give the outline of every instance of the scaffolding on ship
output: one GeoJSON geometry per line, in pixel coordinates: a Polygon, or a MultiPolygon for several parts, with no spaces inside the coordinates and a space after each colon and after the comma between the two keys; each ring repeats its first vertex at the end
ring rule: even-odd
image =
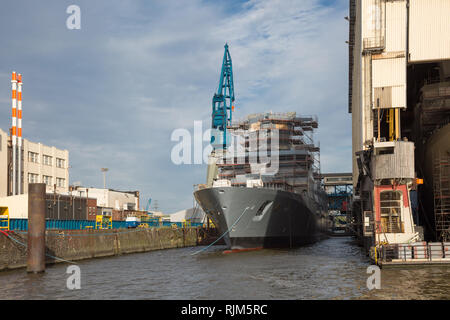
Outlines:
{"type": "Polygon", "coordinates": [[[219,170],[218,178],[230,180],[232,186],[246,186],[248,179],[261,179],[265,188],[279,189],[292,192],[299,192],[310,191],[320,180],[320,148],[314,144],[312,135],[314,129],[318,127],[317,117],[310,116],[298,117],[295,112],[281,113],[268,112],[250,115],[246,119],[234,121],[227,128],[232,135],[241,137],[241,155],[227,152],[217,163],[219,170]],[[273,151],[277,152],[278,167],[276,172],[263,174],[257,169],[263,169],[266,165],[252,163],[251,158],[256,159],[255,154],[262,149],[267,152],[267,157],[271,156],[273,151]],[[278,139],[278,144],[272,145],[272,139],[278,139]],[[239,161],[239,156],[241,156],[244,161],[239,161]],[[278,149],[272,150],[272,146],[278,149]]]}

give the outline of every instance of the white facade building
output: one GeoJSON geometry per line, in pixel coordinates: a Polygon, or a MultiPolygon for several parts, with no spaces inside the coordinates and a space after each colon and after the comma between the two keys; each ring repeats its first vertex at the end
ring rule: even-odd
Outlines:
{"type": "Polygon", "coordinates": [[[114,210],[139,210],[139,191],[130,191],[126,192],[109,189],[79,187],[72,191],[77,196],[93,198],[97,199],[97,207],[110,208],[114,210]]]}
{"type": "MultiPolygon", "coordinates": [[[[22,170],[21,189],[23,194],[28,193],[28,183],[44,183],[48,186],[46,192],[50,192],[63,193],[68,192],[69,180],[69,154],[68,150],[64,150],[54,147],[32,142],[27,139],[23,139],[22,165],[21,166],[22,170]]],[[[11,172],[10,138],[7,133],[0,129],[0,197],[11,195],[11,177],[8,182],[9,173],[11,172]]]]}

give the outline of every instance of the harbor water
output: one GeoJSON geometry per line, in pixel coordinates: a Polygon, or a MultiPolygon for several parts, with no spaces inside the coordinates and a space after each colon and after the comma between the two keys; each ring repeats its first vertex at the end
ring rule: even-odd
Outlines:
{"type": "Polygon", "coordinates": [[[0,299],[184,299],[223,299],[230,300],[253,299],[450,299],[450,268],[444,266],[396,268],[385,268],[381,270],[381,288],[369,290],[366,283],[368,277],[367,268],[370,262],[361,248],[356,245],[351,237],[337,237],[324,240],[315,244],[293,249],[263,250],[223,254],[223,246],[215,246],[197,254],[193,254],[203,247],[196,247],[164,250],[124,255],[116,257],[86,260],[76,263],[80,268],[81,289],[71,290],[67,288],[67,279],[72,275],[65,272],[70,264],[62,263],[48,266],[44,274],[27,274],[24,269],[0,272],[0,299]]]}

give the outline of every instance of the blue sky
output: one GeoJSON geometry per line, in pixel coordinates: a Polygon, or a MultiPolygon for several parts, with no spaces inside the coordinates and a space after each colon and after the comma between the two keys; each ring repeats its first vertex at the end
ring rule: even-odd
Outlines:
{"type": "Polygon", "coordinates": [[[202,120],[204,130],[210,127],[211,101],[218,84],[224,43],[228,42],[233,61],[236,101],[235,119],[251,113],[269,111],[294,111],[306,115],[318,115],[320,128],[314,138],[320,141],[322,172],[351,171],[351,118],[347,111],[347,50],[348,24],[344,18],[348,13],[346,0],[320,0],[181,1],[89,1],[79,0],[30,1],[19,0],[0,4],[0,106],[0,127],[6,132],[11,124],[10,74],[13,70],[23,74],[23,136],[33,141],[68,149],[70,154],[70,182],[80,181],[84,186],[101,187],[103,183],[101,168],[108,167],[107,186],[115,189],[140,191],[142,204],[150,197],[157,200],[160,208],[169,213],[192,206],[192,185],[206,181],[206,165],[175,165],[170,160],[171,149],[177,144],[169,139],[175,129],[184,128],[193,133],[194,120],[202,120]],[[73,3],[81,8],[81,30],[66,29],[66,8],[73,3]]]}

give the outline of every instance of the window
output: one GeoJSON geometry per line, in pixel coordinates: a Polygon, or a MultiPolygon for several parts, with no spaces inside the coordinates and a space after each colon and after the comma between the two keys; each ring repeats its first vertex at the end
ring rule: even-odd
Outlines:
{"type": "Polygon", "coordinates": [[[398,191],[382,191],[380,194],[381,225],[383,232],[388,233],[401,233],[403,228],[402,227],[401,217],[402,199],[402,193],[398,191]]]}
{"type": "Polygon", "coordinates": [[[65,185],[65,179],[63,178],[56,178],[56,183],[57,187],[64,187],[65,185]]]}
{"type": "Polygon", "coordinates": [[[28,173],[28,183],[38,183],[38,174],[28,173]]]}
{"type": "Polygon", "coordinates": [[[56,158],[56,166],[59,168],[64,168],[65,160],[60,158],[56,158]]]}
{"type": "Polygon", "coordinates": [[[28,160],[29,162],[38,163],[38,153],[32,152],[31,152],[32,151],[28,152],[28,160]]]}
{"type": "Polygon", "coordinates": [[[52,157],[47,155],[43,155],[42,158],[43,156],[43,163],[44,165],[48,165],[51,166],[52,164],[52,157]]]}
{"type": "Polygon", "coordinates": [[[43,178],[43,183],[44,183],[48,186],[52,186],[52,178],[53,177],[49,176],[44,175],[43,178]]]}

